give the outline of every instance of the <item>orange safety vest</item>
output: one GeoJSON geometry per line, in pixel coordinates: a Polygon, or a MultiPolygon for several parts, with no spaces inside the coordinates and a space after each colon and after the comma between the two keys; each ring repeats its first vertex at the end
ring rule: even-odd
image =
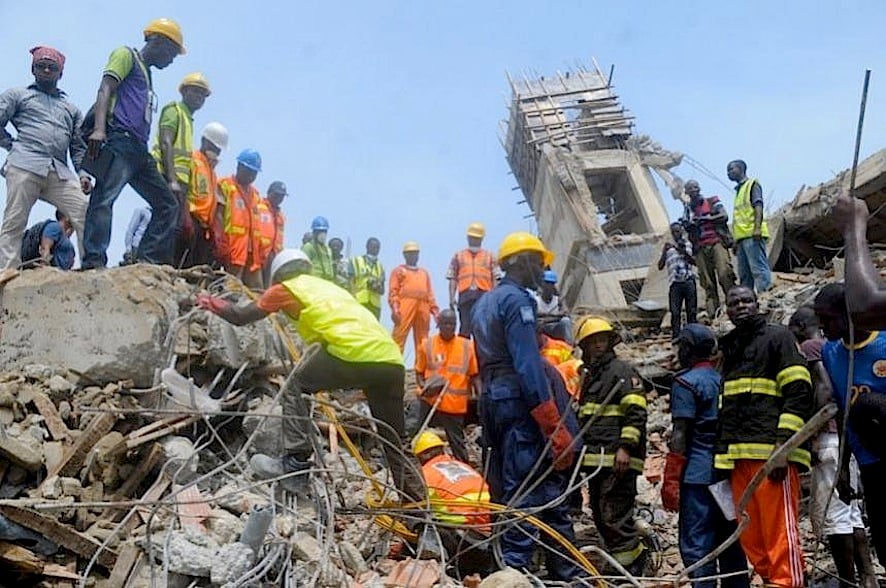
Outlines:
{"type": "Polygon", "coordinates": [[[474,253],[468,249],[464,249],[455,254],[458,268],[457,281],[457,289],[459,293],[470,290],[476,290],[487,292],[493,288],[493,274],[494,258],[488,250],[482,249],[474,253]]]}
{"type": "Polygon", "coordinates": [[[285,218],[282,210],[278,210],[274,211],[272,207],[271,211],[274,217],[275,228],[273,238],[273,250],[276,254],[283,250],[284,246],[284,234],[285,218]]]}
{"type": "Polygon", "coordinates": [[[489,490],[485,480],[474,468],[447,455],[443,454],[433,458],[422,466],[422,472],[428,491],[429,498],[457,502],[461,504],[432,504],[435,518],[443,522],[464,525],[477,525],[476,530],[488,534],[490,530],[491,517],[489,511],[484,508],[481,503],[490,501],[489,490]]]}
{"type": "Polygon", "coordinates": [[[211,226],[214,220],[217,206],[217,194],[218,181],[214,169],[202,151],[197,150],[192,153],[190,180],[188,192],[189,212],[207,227],[211,226]]]}
{"type": "Polygon", "coordinates": [[[562,376],[568,392],[572,397],[577,398],[580,390],[580,369],[583,364],[581,360],[574,357],[572,345],[563,341],[546,336],[544,336],[544,343],[540,353],[562,376]]]}
{"type": "MultiPolygon", "coordinates": [[[[470,396],[470,383],[472,378],[478,374],[477,361],[472,341],[463,337],[455,336],[447,342],[438,334],[424,340],[421,345],[424,356],[423,378],[428,379],[436,373],[449,383],[437,407],[440,412],[456,415],[463,415],[467,413],[468,403],[470,396]]],[[[437,396],[422,399],[432,405],[436,402],[437,396]]]]}
{"type": "Polygon", "coordinates": [[[223,231],[227,236],[228,251],[226,257],[231,265],[244,266],[251,260],[251,265],[245,269],[254,271],[262,267],[270,247],[270,242],[262,232],[262,223],[271,221],[270,211],[264,203],[258,191],[254,186],[249,186],[247,195],[243,193],[243,189],[236,180],[234,175],[219,180],[219,190],[225,199],[223,231]]]}

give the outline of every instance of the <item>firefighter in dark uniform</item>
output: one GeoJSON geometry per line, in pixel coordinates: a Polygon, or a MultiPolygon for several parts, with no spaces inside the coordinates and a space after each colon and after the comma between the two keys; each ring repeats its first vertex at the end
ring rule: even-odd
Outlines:
{"type": "Polygon", "coordinates": [[[641,379],[632,365],[617,358],[613,349],[620,339],[609,322],[599,317],[588,317],[580,324],[577,339],[586,372],[579,398],[579,420],[582,425],[591,419],[595,419],[584,434],[586,453],[582,464],[586,473],[602,468],[589,482],[590,503],[596,527],[606,550],[632,574],[642,575],[649,555],[633,522],[637,475],[643,471],[646,443],[647,402],[641,379]],[[610,400],[605,399],[614,390],[610,400]]]}
{"type": "MultiPolygon", "coordinates": [[[[813,395],[810,374],[792,333],[784,326],[771,324],[759,313],[756,295],[749,287],[735,286],[727,292],[727,313],[735,328],[720,339],[720,347],[724,356],[722,370],[724,383],[720,403],[718,436],[715,446],[715,467],[729,474],[736,504],[754,476],[764,465],[774,450],[802,428],[812,411],[813,395]]],[[[811,453],[805,448],[797,448],[788,455],[786,462],[777,465],[757,488],[747,506],[750,522],[741,536],[741,544],[749,560],[766,584],[787,587],[804,586],[804,564],[798,524],[800,491],[799,471],[809,469],[811,453]]]]}
{"type": "MultiPolygon", "coordinates": [[[[505,276],[496,287],[478,300],[472,311],[472,329],[483,387],[480,399],[480,410],[483,435],[484,463],[488,463],[487,481],[493,501],[517,509],[528,509],[545,505],[562,497],[568,485],[569,475],[580,446],[576,419],[569,406],[565,389],[556,372],[547,373],[536,340],[536,305],[528,289],[541,282],[544,267],[552,262],[553,256],[536,236],[524,232],[509,234],[500,245],[498,259],[505,276]],[[558,378],[556,389],[552,388],[551,376],[558,378]]],[[[530,568],[537,543],[538,530],[527,524],[512,524],[501,536],[502,559],[505,565],[518,569],[530,568]]],[[[567,499],[558,504],[538,511],[536,515],[571,542],[574,536],[567,499]]],[[[580,569],[559,554],[560,547],[552,542],[546,552],[548,580],[571,580],[580,574],[580,569]]],[[[540,540],[550,542],[546,535],[540,540]]]]}

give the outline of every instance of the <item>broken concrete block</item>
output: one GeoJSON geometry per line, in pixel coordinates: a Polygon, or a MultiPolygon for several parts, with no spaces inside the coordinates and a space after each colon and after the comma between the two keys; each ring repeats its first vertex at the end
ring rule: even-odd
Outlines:
{"type": "Polygon", "coordinates": [[[235,581],[243,576],[252,568],[255,558],[255,554],[249,546],[241,543],[235,542],[221,547],[215,554],[214,560],[211,568],[210,579],[213,584],[224,584],[235,581]]]}
{"type": "Polygon", "coordinates": [[[193,443],[188,438],[179,436],[169,436],[160,441],[166,456],[166,460],[169,464],[167,469],[181,482],[188,482],[196,477],[199,463],[199,456],[195,453],[195,449],[193,443]]]}
{"type": "Polygon", "coordinates": [[[155,368],[166,365],[165,340],[170,324],[178,315],[175,280],[173,270],[160,266],[136,265],[96,272],[60,272],[50,269],[36,269],[5,287],[4,296],[3,344],[0,348],[0,363],[8,370],[24,369],[27,377],[50,378],[54,367],[68,369],[96,382],[104,382],[131,379],[140,387],[152,386],[155,368]],[[127,294],[138,291],[142,299],[135,303],[127,294]],[[34,300],[52,300],[52,304],[34,304],[34,300]],[[35,369],[35,359],[40,361],[42,370],[35,369]],[[65,341],[78,344],[58,344],[65,341]]]}
{"type": "Polygon", "coordinates": [[[512,568],[505,568],[494,573],[488,576],[480,583],[479,588],[533,588],[533,583],[525,576],[518,571],[512,568]]]}
{"type": "Polygon", "coordinates": [[[13,463],[29,471],[37,471],[43,466],[43,458],[41,446],[27,436],[17,439],[8,435],[0,435],[0,453],[7,458],[13,463]]]}
{"type": "Polygon", "coordinates": [[[244,524],[240,518],[221,508],[213,508],[210,516],[207,520],[209,530],[216,541],[221,544],[226,544],[236,542],[243,530],[244,524]]]}
{"type": "MultiPolygon", "coordinates": [[[[168,543],[168,547],[165,551],[170,571],[191,576],[206,577],[210,576],[212,568],[216,563],[215,554],[215,549],[192,542],[182,531],[172,531],[168,543]]],[[[163,545],[157,545],[155,541],[152,545],[160,557],[164,554],[163,545]]]]}
{"type": "Polygon", "coordinates": [[[68,496],[78,497],[82,495],[83,491],[82,485],[77,478],[69,477],[61,477],[59,478],[62,488],[63,495],[68,496]]]}
{"type": "Polygon", "coordinates": [[[248,407],[248,412],[253,413],[244,417],[242,423],[244,431],[247,435],[255,434],[249,449],[251,455],[255,453],[260,453],[268,455],[281,455],[283,451],[282,418],[263,416],[268,414],[277,415],[282,415],[282,406],[267,395],[250,400],[248,407]]]}
{"type": "Polygon", "coordinates": [[[46,479],[40,487],[40,491],[43,498],[50,500],[53,500],[61,498],[63,494],[63,488],[59,476],[53,475],[46,479]]]}
{"type": "Polygon", "coordinates": [[[293,549],[294,555],[297,559],[308,562],[315,562],[321,559],[323,551],[319,543],[315,537],[303,532],[299,532],[294,539],[293,549]]]}
{"type": "Polygon", "coordinates": [[[368,565],[360,552],[352,543],[345,541],[341,541],[338,545],[340,555],[345,568],[354,575],[361,574],[369,569],[368,565]]]}
{"type": "Polygon", "coordinates": [[[53,375],[49,381],[49,390],[54,394],[64,394],[74,390],[74,385],[70,383],[67,379],[59,375],[53,375]]]}

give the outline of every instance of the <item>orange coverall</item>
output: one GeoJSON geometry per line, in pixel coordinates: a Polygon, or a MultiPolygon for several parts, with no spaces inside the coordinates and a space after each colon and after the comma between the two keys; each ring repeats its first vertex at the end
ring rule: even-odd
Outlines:
{"type": "Polygon", "coordinates": [[[439,309],[435,300],[429,275],[425,269],[402,264],[393,269],[390,275],[388,301],[391,309],[394,326],[392,336],[402,351],[411,328],[415,346],[418,350],[421,342],[428,337],[430,325],[430,316],[438,317],[439,309]]]}

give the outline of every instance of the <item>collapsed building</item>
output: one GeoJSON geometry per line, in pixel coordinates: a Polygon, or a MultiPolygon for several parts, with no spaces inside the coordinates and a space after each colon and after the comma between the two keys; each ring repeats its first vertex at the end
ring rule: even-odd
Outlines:
{"type": "Polygon", "coordinates": [[[641,300],[666,301],[666,288],[659,287],[656,292],[644,291],[649,266],[655,259],[669,222],[663,199],[653,176],[653,171],[666,183],[675,198],[682,196],[682,181],[669,171],[681,163],[683,154],[666,150],[646,136],[633,134],[633,116],[621,105],[608,77],[595,67],[557,75],[553,78],[509,79],[512,92],[510,110],[502,141],[511,170],[538,224],[539,235],[557,255],[554,268],[560,276],[561,294],[571,308],[584,307],[619,308],[641,300]]]}

